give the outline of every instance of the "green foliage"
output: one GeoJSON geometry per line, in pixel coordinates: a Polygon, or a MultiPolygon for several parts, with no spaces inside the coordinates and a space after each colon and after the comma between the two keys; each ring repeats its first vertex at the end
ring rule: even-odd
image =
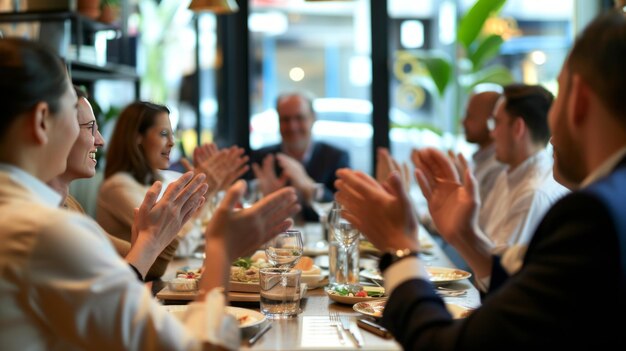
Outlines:
{"type": "Polygon", "coordinates": [[[441,102],[449,86],[457,83],[458,91],[454,108],[455,130],[459,127],[460,110],[467,96],[474,87],[482,83],[492,83],[503,85],[513,83],[513,78],[509,70],[501,65],[487,65],[491,60],[497,56],[504,41],[502,37],[496,34],[481,36],[481,32],[488,18],[499,11],[507,0],[477,0],[472,7],[461,19],[457,35],[458,50],[457,69],[454,73],[454,61],[450,58],[440,54],[435,55],[431,52],[422,52],[415,54],[423,65],[433,83],[419,84],[432,91],[432,86],[436,86],[436,93],[441,102]]]}
{"type": "Polygon", "coordinates": [[[432,55],[421,57],[421,61],[424,65],[433,81],[440,96],[443,96],[452,76],[452,66],[449,59],[442,55],[438,56],[432,55]]]}
{"type": "Polygon", "coordinates": [[[477,0],[473,6],[465,15],[461,20],[457,36],[460,43],[469,51],[470,48],[479,35],[482,28],[487,19],[491,14],[500,10],[506,1],[507,0],[477,0]]]}

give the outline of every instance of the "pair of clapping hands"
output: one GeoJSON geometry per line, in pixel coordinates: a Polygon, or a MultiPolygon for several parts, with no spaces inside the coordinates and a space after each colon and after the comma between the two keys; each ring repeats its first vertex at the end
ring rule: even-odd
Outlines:
{"type": "MultiPolygon", "coordinates": [[[[185,224],[206,203],[206,195],[211,196],[210,188],[225,189],[226,194],[207,226],[205,233],[206,239],[220,242],[229,266],[232,257],[237,257],[256,248],[278,233],[287,229],[292,223],[289,218],[300,210],[297,201],[294,189],[289,186],[266,197],[250,208],[235,211],[236,206],[246,189],[246,182],[241,180],[232,185],[233,181],[247,170],[247,157],[243,157],[243,149],[233,147],[219,151],[213,144],[201,146],[194,151],[195,172],[187,172],[168,186],[161,199],[157,200],[162,187],[161,182],[155,182],[148,191],[141,206],[136,210],[132,233],[132,242],[136,253],[135,262],[145,262],[146,271],[158,255],[171,241],[185,224]]],[[[140,273],[145,274],[138,266],[140,273]]]]}
{"type": "MultiPolygon", "coordinates": [[[[374,245],[382,250],[390,250],[405,249],[418,250],[417,220],[413,206],[408,194],[408,171],[406,166],[401,167],[390,158],[386,150],[379,150],[379,165],[383,159],[387,168],[381,170],[377,167],[377,181],[362,172],[346,169],[338,170],[338,174],[336,199],[347,211],[346,217],[356,227],[369,238],[374,245]]],[[[466,166],[463,171],[463,183],[459,175],[459,170],[452,159],[440,151],[430,148],[412,151],[411,159],[415,167],[415,177],[428,203],[430,213],[441,235],[450,243],[457,243],[472,237],[470,233],[477,220],[478,197],[476,193],[475,181],[466,166]]]]}

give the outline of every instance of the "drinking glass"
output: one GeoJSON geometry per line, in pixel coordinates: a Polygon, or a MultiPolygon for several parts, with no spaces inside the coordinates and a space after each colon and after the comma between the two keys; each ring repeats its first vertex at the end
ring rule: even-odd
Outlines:
{"type": "Polygon", "coordinates": [[[312,207],[320,219],[320,222],[323,224],[324,219],[327,218],[329,212],[333,206],[333,199],[328,200],[324,198],[324,194],[325,186],[323,183],[316,183],[311,204],[312,207]]]}
{"type": "Polygon", "coordinates": [[[281,233],[266,243],[265,250],[269,263],[275,267],[286,268],[293,268],[303,254],[303,241],[301,232],[298,230],[288,230],[281,233]]]}
{"type": "Polygon", "coordinates": [[[331,216],[332,220],[331,225],[334,238],[342,252],[339,256],[340,260],[338,263],[339,272],[335,276],[342,279],[337,279],[337,283],[349,286],[358,284],[358,253],[355,255],[359,241],[360,231],[353,227],[351,223],[345,219],[343,215],[347,210],[339,208],[331,210],[331,216]]]}

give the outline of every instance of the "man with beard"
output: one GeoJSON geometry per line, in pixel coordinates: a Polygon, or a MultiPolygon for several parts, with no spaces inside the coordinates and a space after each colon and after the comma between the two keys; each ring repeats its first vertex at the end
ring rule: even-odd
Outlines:
{"type": "Polygon", "coordinates": [[[513,274],[502,268],[499,257],[492,256],[476,234],[477,200],[475,181],[467,170],[462,185],[448,158],[436,149],[420,150],[420,169],[416,170],[416,177],[429,203],[430,211],[439,231],[470,263],[478,279],[491,279],[490,292],[480,307],[464,320],[453,320],[433,288],[418,254],[417,225],[410,202],[397,175],[392,174],[384,188],[363,173],[340,169],[336,198],[350,213],[346,217],[378,247],[389,251],[381,258],[380,265],[389,297],[383,316],[383,323],[406,350],[431,349],[531,349],[535,348],[622,349],[626,347],[626,339],[621,323],[614,323],[614,316],[626,314],[626,151],[626,110],[623,99],[626,81],[626,17],[622,11],[613,11],[597,17],[578,38],[558,77],[560,91],[549,113],[549,123],[559,174],[567,180],[582,185],[579,189],[561,199],[546,214],[525,250],[522,266],[513,274]]]}

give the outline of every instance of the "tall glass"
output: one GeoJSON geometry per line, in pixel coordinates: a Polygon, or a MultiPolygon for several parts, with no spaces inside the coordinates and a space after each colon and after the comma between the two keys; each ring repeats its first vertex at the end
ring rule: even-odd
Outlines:
{"type": "Polygon", "coordinates": [[[303,254],[303,241],[301,232],[298,230],[288,230],[279,234],[265,244],[265,252],[269,262],[271,264],[275,267],[282,268],[293,268],[303,254]]]}
{"type": "MultiPolygon", "coordinates": [[[[358,285],[359,279],[359,260],[358,245],[360,233],[357,229],[353,227],[351,223],[346,220],[342,214],[347,210],[341,209],[333,209],[331,212],[332,219],[331,226],[334,239],[338,246],[338,255],[336,265],[337,270],[335,274],[334,284],[347,286],[358,285]]],[[[332,266],[330,261],[328,266],[332,266]]]]}

